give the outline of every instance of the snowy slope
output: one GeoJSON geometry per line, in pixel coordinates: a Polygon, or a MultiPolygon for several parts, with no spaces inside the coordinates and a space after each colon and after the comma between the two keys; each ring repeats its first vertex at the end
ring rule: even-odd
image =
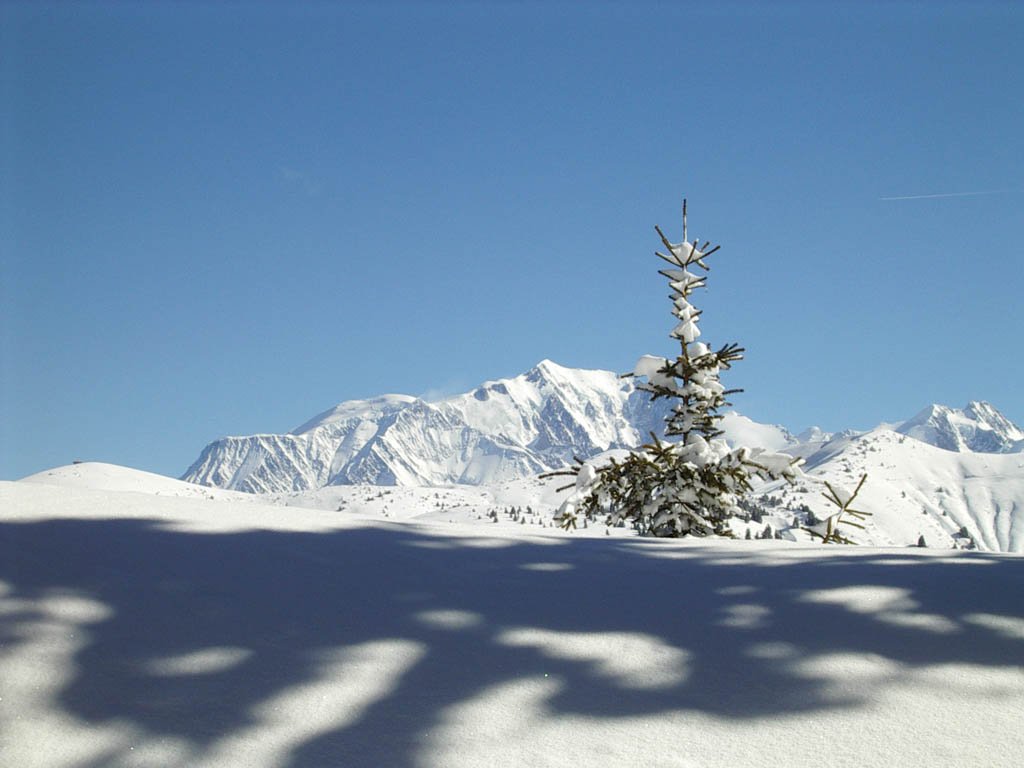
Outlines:
{"type": "Polygon", "coordinates": [[[942,548],[975,546],[983,551],[1024,552],[1024,453],[1003,454],[948,451],[888,429],[877,429],[865,434],[844,438],[813,456],[806,477],[791,488],[777,486],[770,494],[782,499],[782,508],[795,508],[806,503],[820,518],[834,511],[821,495],[825,479],[852,490],[863,473],[869,475],[855,507],[873,513],[866,530],[849,529],[846,534],[859,543],[882,545],[914,545],[922,535],[928,546],[942,548]]]}
{"type": "MultiPolygon", "coordinates": [[[[806,521],[801,510],[807,506],[820,518],[834,511],[822,496],[825,480],[852,489],[864,472],[869,476],[855,506],[873,513],[865,531],[850,528],[845,532],[858,543],[881,546],[913,546],[922,535],[931,549],[973,548],[983,551],[1024,553],[1024,456],[949,452],[883,428],[869,433],[837,438],[843,449],[812,466],[795,485],[773,484],[758,490],[754,496],[772,499],[763,505],[766,514],[761,521],[733,526],[741,538],[749,527],[755,536],[768,524],[794,540],[810,540],[800,528],[806,521]]],[[[330,486],[308,491],[263,495],[262,500],[291,506],[355,512],[392,520],[398,519],[478,524],[494,530],[527,525],[523,530],[551,529],[553,513],[565,496],[555,491],[569,481],[560,477],[544,480],[528,477],[487,485],[436,487],[386,487],[367,485],[330,486]],[[508,509],[521,510],[515,517],[505,513],[508,509]]],[[[606,528],[601,523],[572,534],[578,536],[606,535],[606,528]]],[[[633,535],[629,529],[612,529],[611,536],[633,535]]]]}
{"type": "Polygon", "coordinates": [[[0,765],[22,768],[322,768],[518,766],[716,768],[927,765],[931,768],[1016,767],[1024,750],[1024,557],[971,552],[828,547],[766,541],[665,541],[567,536],[520,525],[425,522],[401,502],[395,524],[378,516],[141,493],[153,480],[140,476],[133,493],[34,482],[0,483],[0,765]]]}
{"type": "Polygon", "coordinates": [[[101,462],[83,462],[39,472],[24,478],[18,482],[54,485],[69,488],[82,488],[95,490],[129,492],[165,496],[205,499],[238,500],[252,501],[253,497],[248,494],[207,487],[148,472],[101,462]]]}
{"type": "Polygon", "coordinates": [[[722,413],[719,427],[724,433],[724,437],[731,447],[746,446],[763,448],[769,451],[790,451],[803,442],[808,441],[820,441],[829,437],[820,432],[808,433],[804,441],[794,436],[782,426],[762,424],[733,411],[722,413]]]}

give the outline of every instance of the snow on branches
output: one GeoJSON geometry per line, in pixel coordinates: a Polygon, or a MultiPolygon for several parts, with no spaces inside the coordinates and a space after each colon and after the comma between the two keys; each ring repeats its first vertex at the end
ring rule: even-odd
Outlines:
{"type": "Polygon", "coordinates": [[[630,523],[642,534],[664,537],[730,535],[727,519],[741,513],[737,501],[752,489],[751,482],[756,476],[765,480],[795,479],[799,461],[787,455],[742,447],[731,449],[721,437],[719,408],[729,405],[727,396],[740,390],[726,390],[719,380],[720,373],[742,358],[744,350],[736,344],[727,344],[715,351],[699,339],[701,311],[689,301],[695,290],[706,286],[707,259],[720,247],[686,241],[686,204],[684,200],[684,239],[675,245],[655,226],[666,251],[655,254],[670,265],[660,271],[672,288],[671,300],[677,324],[669,335],[680,343],[680,351],[674,360],[644,355],[629,375],[645,379],[637,387],[650,393],[652,399],[669,398],[675,401],[666,422],[666,441],[656,438],[620,459],[612,458],[599,465],[579,462],[571,469],[553,474],[576,475],[573,491],[561,506],[556,517],[564,528],[576,528],[580,517],[592,520],[604,514],[609,525],[630,523]]]}

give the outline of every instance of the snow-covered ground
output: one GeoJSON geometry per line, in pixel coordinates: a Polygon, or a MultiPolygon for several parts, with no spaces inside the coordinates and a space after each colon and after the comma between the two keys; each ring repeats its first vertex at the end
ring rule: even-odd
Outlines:
{"type": "Polygon", "coordinates": [[[551,492],[540,485],[470,490],[366,489],[361,512],[354,498],[318,498],[323,510],[297,506],[299,495],[276,504],[104,465],[79,465],[0,485],[0,765],[22,768],[277,766],[303,767],[502,766],[1018,766],[1024,751],[1024,557],[933,549],[825,547],[778,541],[656,541],[622,537],[570,535],[498,514],[499,523],[475,515],[551,492]]]}
{"type": "Polygon", "coordinates": [[[814,465],[793,487],[778,486],[770,493],[779,499],[782,507],[794,508],[804,503],[821,517],[833,512],[821,494],[823,480],[853,489],[862,474],[868,475],[856,507],[873,513],[866,530],[846,531],[859,543],[884,546],[914,544],[921,536],[929,547],[948,549],[955,546],[969,546],[988,551],[1024,553],[1024,453],[1003,454],[948,451],[881,427],[871,432],[833,441],[825,446],[824,452],[835,452],[833,456],[809,458],[814,465]]]}

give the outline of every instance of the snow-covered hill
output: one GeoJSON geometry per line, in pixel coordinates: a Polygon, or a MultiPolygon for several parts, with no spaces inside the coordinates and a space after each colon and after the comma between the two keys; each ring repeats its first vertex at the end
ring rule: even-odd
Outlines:
{"type": "Polygon", "coordinates": [[[891,429],[880,428],[867,433],[837,439],[812,456],[806,474],[793,487],[775,485],[764,494],[778,501],[779,509],[795,510],[805,505],[821,518],[835,511],[822,496],[824,480],[851,490],[865,472],[868,478],[854,507],[873,513],[864,530],[848,529],[845,533],[859,543],[882,546],[913,545],[922,537],[929,548],[975,548],[998,552],[1024,552],[1024,453],[996,454],[942,449],[891,429]]]}
{"type": "Polygon", "coordinates": [[[101,462],[82,462],[51,469],[22,478],[19,482],[61,486],[69,488],[138,493],[174,497],[244,501],[252,501],[255,497],[249,494],[199,485],[144,471],[101,462]]]}

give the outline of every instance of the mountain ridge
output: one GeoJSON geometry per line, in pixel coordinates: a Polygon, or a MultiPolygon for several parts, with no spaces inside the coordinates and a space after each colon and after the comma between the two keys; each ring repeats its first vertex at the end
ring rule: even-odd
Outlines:
{"type": "Polygon", "coordinates": [[[930,405],[897,427],[895,431],[947,450],[989,453],[1009,453],[1024,450],[1024,431],[1004,416],[992,405],[984,401],[970,401],[963,409],[956,409],[936,404],[930,405]]]}
{"type": "Polygon", "coordinates": [[[208,444],[181,479],[201,484],[259,493],[307,490],[333,484],[420,485],[477,484],[512,479],[563,467],[576,455],[590,455],[608,449],[634,447],[650,430],[660,431],[667,403],[654,403],[632,383],[609,371],[569,369],[545,359],[528,371],[515,377],[486,382],[470,391],[432,402],[402,394],[342,403],[326,410],[285,435],[229,436],[208,444]]]}
{"type": "MultiPolygon", "coordinates": [[[[209,444],[180,479],[198,484],[255,493],[305,491],[332,485],[362,484],[412,486],[477,485],[506,481],[565,467],[575,456],[586,458],[606,450],[636,447],[653,431],[660,436],[670,403],[664,399],[654,401],[632,380],[604,370],[566,368],[544,359],[529,370],[514,377],[487,381],[467,392],[432,401],[398,393],[344,402],[324,411],[287,433],[224,437],[209,444]]],[[[906,421],[884,426],[908,437],[954,452],[1013,453],[1024,450],[1024,432],[989,403],[973,400],[960,410],[933,404],[906,421]]],[[[729,443],[786,451],[806,459],[809,469],[833,459],[865,431],[826,432],[813,426],[796,435],[782,426],[762,424],[732,411],[723,414],[721,426],[729,443]]]]}

